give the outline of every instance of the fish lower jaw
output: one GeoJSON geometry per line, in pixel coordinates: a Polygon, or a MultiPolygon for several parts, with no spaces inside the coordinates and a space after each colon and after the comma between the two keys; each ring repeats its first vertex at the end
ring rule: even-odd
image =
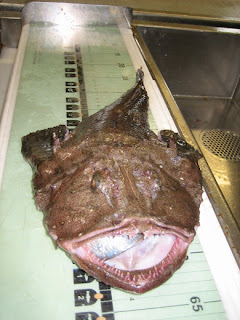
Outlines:
{"type": "Polygon", "coordinates": [[[170,233],[164,236],[160,235],[152,236],[145,240],[139,245],[139,244],[110,259],[101,259],[92,251],[88,245],[82,246],[72,252],[73,258],[77,263],[77,264],[89,273],[97,278],[101,281],[120,288],[138,293],[142,293],[159,285],[167,280],[182,265],[185,260],[187,249],[190,243],[175,235],[170,233]],[[159,242],[157,237],[166,237],[163,241],[166,246],[161,251],[161,245],[154,245],[154,242],[159,242]],[[152,240],[151,249],[153,250],[147,250],[152,240]],[[135,257],[139,249],[138,257],[135,257]],[[84,266],[82,267],[82,261],[84,266]]]}

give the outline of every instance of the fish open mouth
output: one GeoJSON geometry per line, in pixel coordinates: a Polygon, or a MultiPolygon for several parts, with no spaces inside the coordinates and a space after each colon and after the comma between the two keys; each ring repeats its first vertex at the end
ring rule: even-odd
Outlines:
{"type": "Polygon", "coordinates": [[[149,237],[145,237],[144,233],[139,233],[134,236],[127,235],[127,234],[115,236],[111,234],[91,240],[82,246],[79,247],[73,252],[81,258],[93,261],[108,269],[109,265],[113,270],[116,269],[127,271],[145,270],[153,267],[165,259],[174,246],[179,242],[174,234],[154,234],[149,237]]]}
{"type": "MultiPolygon", "coordinates": [[[[158,264],[168,255],[172,248],[176,239],[174,235],[169,234],[163,235],[152,235],[151,237],[144,239],[144,234],[138,234],[132,239],[128,236],[117,236],[123,238],[123,240],[127,239],[126,242],[131,242],[131,240],[136,238],[136,245],[133,241],[133,246],[125,250],[123,247],[123,252],[120,252],[111,258],[106,258],[105,263],[106,264],[120,270],[126,270],[130,271],[143,270],[151,268],[158,264]]],[[[110,242],[115,240],[115,238],[111,236],[103,239],[105,243],[105,239],[110,242]]]]}
{"type": "Polygon", "coordinates": [[[187,249],[194,236],[181,233],[178,230],[167,227],[152,224],[150,228],[144,230],[139,226],[134,228],[127,226],[113,230],[108,230],[78,242],[72,243],[70,253],[79,266],[84,266],[84,270],[87,270],[89,274],[94,275],[102,272],[102,281],[107,282],[108,278],[114,279],[123,289],[140,293],[147,291],[150,287],[157,286],[161,283],[165,282],[172,274],[176,270],[180,267],[185,260],[187,249]]]}

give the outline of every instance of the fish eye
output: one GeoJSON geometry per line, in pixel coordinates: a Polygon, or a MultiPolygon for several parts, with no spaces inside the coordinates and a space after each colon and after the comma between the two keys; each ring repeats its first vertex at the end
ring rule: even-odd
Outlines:
{"type": "Polygon", "coordinates": [[[91,188],[93,191],[97,190],[97,189],[99,186],[101,182],[101,174],[100,172],[96,172],[93,176],[90,184],[91,188]]]}

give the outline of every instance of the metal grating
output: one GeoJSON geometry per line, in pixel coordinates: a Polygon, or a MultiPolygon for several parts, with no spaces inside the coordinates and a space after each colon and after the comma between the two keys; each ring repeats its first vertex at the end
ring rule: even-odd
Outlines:
{"type": "Polygon", "coordinates": [[[231,160],[240,161],[240,135],[236,133],[232,132],[228,130],[214,129],[210,129],[208,130],[204,130],[201,137],[204,146],[215,155],[227,160],[231,160]]]}

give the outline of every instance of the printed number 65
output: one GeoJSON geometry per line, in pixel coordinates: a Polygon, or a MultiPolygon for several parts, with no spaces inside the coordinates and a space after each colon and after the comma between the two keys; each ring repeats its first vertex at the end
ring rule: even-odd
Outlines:
{"type": "Polygon", "coordinates": [[[203,310],[203,306],[200,304],[195,304],[201,302],[200,298],[196,296],[192,297],[191,296],[190,300],[193,305],[192,308],[195,312],[197,312],[201,310],[203,310]]]}

